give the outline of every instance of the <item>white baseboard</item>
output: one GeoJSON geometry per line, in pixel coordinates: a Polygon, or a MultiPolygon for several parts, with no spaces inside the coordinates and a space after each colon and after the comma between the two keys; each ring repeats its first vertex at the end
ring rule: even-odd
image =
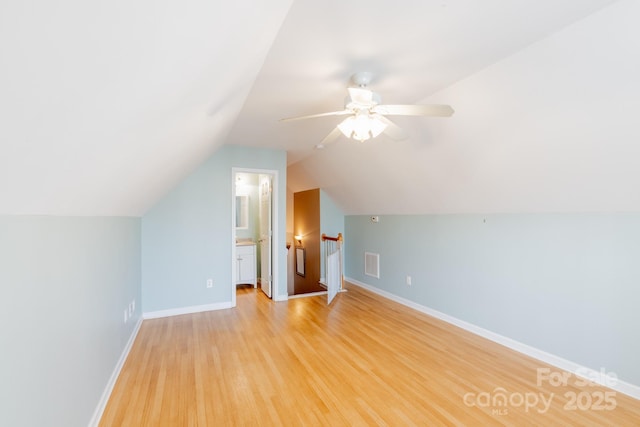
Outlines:
{"type": "Polygon", "coordinates": [[[640,386],[617,379],[612,384],[606,381],[606,376],[596,370],[582,366],[576,363],[538,349],[467,322],[404,298],[351,278],[344,277],[346,281],[369,291],[423,313],[439,319],[526,355],[604,386],[634,398],[640,400],[640,386]]]}
{"type": "Polygon", "coordinates": [[[289,296],[285,294],[286,295],[275,295],[273,298],[274,301],[279,302],[286,301],[290,298],[289,296]]]}
{"type": "Polygon", "coordinates": [[[125,362],[136,338],[142,324],[143,319],[141,315],[136,324],[132,333],[129,338],[125,347],[112,373],[89,423],[89,427],[98,427],[100,421],[109,399],[113,389],[125,362]]]}
{"type": "Polygon", "coordinates": [[[151,319],[167,317],[186,314],[190,314],[202,312],[207,311],[220,310],[234,307],[230,301],[229,302],[225,302],[202,305],[163,310],[148,312],[143,313],[143,319],[151,319]]]}

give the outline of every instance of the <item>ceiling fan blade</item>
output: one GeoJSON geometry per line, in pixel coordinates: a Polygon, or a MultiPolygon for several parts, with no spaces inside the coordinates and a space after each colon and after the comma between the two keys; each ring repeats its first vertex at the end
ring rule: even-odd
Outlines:
{"type": "Polygon", "coordinates": [[[342,134],[339,128],[335,127],[322,141],[314,146],[318,149],[321,149],[325,147],[325,145],[329,144],[335,141],[342,134]]]}
{"type": "Polygon", "coordinates": [[[397,140],[403,140],[408,138],[408,134],[405,130],[398,126],[386,117],[380,115],[376,115],[376,118],[388,126],[381,132],[388,136],[392,139],[397,140]]]}
{"type": "Polygon", "coordinates": [[[367,105],[372,103],[373,99],[373,93],[371,90],[363,88],[358,88],[350,87],[348,89],[351,101],[358,104],[362,104],[367,105]]]}
{"type": "Polygon", "coordinates": [[[442,117],[450,117],[454,112],[453,108],[448,105],[378,105],[373,108],[373,111],[380,114],[389,115],[427,116],[442,117]]]}
{"type": "Polygon", "coordinates": [[[283,122],[286,121],[293,121],[313,118],[329,116],[337,116],[344,115],[353,114],[353,112],[349,110],[340,110],[342,111],[337,111],[310,115],[300,116],[280,119],[279,121],[283,122]]]}

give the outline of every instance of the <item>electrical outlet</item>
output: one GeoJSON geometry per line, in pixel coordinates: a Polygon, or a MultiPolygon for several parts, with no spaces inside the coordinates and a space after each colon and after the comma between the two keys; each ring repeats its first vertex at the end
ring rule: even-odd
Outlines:
{"type": "Polygon", "coordinates": [[[406,279],[406,284],[409,286],[413,285],[412,284],[412,280],[411,276],[408,276],[407,274],[406,279]]]}
{"type": "Polygon", "coordinates": [[[124,323],[127,323],[128,317],[128,311],[126,308],[124,311],[124,323]]]}
{"type": "Polygon", "coordinates": [[[133,312],[135,312],[135,304],[136,306],[135,298],[132,302],[133,312]]]}
{"type": "Polygon", "coordinates": [[[206,287],[208,288],[212,288],[213,286],[213,279],[208,279],[206,283],[206,287]]]}
{"type": "Polygon", "coordinates": [[[128,313],[129,317],[131,317],[133,313],[133,303],[130,303],[128,307],[128,313]]]}

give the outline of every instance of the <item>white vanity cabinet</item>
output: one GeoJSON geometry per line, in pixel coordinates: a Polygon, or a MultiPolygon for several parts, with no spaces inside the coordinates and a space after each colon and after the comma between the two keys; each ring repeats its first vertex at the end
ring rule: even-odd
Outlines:
{"type": "Polygon", "coordinates": [[[240,244],[236,246],[236,285],[241,284],[250,284],[257,288],[256,256],[256,245],[252,243],[250,244],[240,244]]]}

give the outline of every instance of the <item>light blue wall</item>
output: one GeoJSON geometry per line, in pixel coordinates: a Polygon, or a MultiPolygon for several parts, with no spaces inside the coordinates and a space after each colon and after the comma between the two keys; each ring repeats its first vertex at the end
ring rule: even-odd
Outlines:
{"type": "Polygon", "coordinates": [[[344,233],[344,214],[325,191],[321,189],[320,192],[320,232],[335,237],[340,233],[344,233]]]}
{"type": "Polygon", "coordinates": [[[0,426],[87,426],[140,315],[140,219],[125,218],[48,217],[32,216],[0,216],[0,426]],[[124,324],[124,310],[133,299],[137,301],[135,315],[124,324]]]}
{"type": "Polygon", "coordinates": [[[444,215],[380,216],[380,223],[372,223],[368,216],[346,216],[346,276],[354,279],[595,370],[603,368],[629,383],[640,385],[640,309],[640,214],[559,214],[515,215],[444,215]],[[380,253],[380,280],[364,275],[364,251],[380,253]],[[406,286],[406,275],[412,276],[412,286],[406,286]]]}
{"type": "Polygon", "coordinates": [[[144,215],[142,219],[142,278],[143,312],[149,312],[183,308],[208,304],[231,302],[231,233],[232,167],[277,170],[279,175],[279,236],[282,248],[278,269],[279,282],[275,295],[286,295],[286,250],[285,245],[286,189],[286,151],[234,146],[223,146],[189,176],[144,215]],[[208,289],[205,282],[210,278],[214,280],[214,286],[208,289]]]}
{"type": "MultiPolygon", "coordinates": [[[[331,198],[322,188],[320,191],[320,233],[335,237],[341,232],[344,236],[345,225],[344,214],[341,209],[337,206],[331,198]]],[[[321,277],[325,279],[325,267],[324,262],[321,262],[321,277]]],[[[322,253],[322,247],[321,249],[321,255],[322,253]]]]}

